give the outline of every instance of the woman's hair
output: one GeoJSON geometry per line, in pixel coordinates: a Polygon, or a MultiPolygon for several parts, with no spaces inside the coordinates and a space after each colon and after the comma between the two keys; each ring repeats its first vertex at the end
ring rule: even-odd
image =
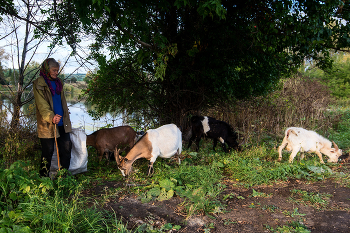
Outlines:
{"type": "Polygon", "coordinates": [[[54,58],[48,58],[47,60],[46,58],[49,68],[56,67],[58,67],[59,69],[60,65],[54,58]]]}

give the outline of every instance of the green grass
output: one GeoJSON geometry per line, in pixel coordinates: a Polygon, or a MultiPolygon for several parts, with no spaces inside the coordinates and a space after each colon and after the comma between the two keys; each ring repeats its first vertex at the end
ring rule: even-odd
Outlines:
{"type": "Polygon", "coordinates": [[[290,200],[296,203],[311,206],[315,208],[315,209],[322,210],[326,208],[329,203],[329,199],[333,196],[330,194],[319,193],[313,192],[309,192],[302,190],[295,189],[291,190],[291,194],[290,200]]]}
{"type": "Polygon", "coordinates": [[[301,223],[297,221],[292,221],[294,222],[291,222],[287,225],[279,226],[275,228],[269,227],[271,226],[265,225],[265,227],[270,231],[268,232],[285,233],[310,233],[311,231],[307,229],[308,228],[301,223]]]}
{"type": "MultiPolygon", "coordinates": [[[[317,155],[307,155],[303,161],[296,158],[292,164],[288,164],[289,153],[284,152],[282,162],[277,162],[278,153],[272,146],[281,143],[271,138],[253,146],[245,146],[241,152],[233,151],[225,154],[218,146],[216,152],[212,151],[212,142],[203,140],[198,153],[185,149],[182,154],[182,162],[180,166],[175,159],[157,159],[154,165],[155,172],[153,177],[147,177],[148,161],[144,159],[139,159],[134,163],[132,175],[127,179],[123,178],[114,161],[107,166],[107,160],[98,161],[95,150],[89,150],[88,173],[78,175],[74,178],[69,176],[52,180],[39,177],[33,163],[14,162],[8,169],[0,168],[0,211],[2,215],[0,222],[0,228],[16,232],[130,232],[126,227],[125,223],[118,219],[113,212],[100,210],[99,206],[118,195],[136,194],[144,202],[167,200],[175,196],[181,197],[183,201],[179,206],[179,210],[188,217],[200,214],[211,216],[226,211],[224,201],[228,199],[244,199],[244,197],[231,193],[221,196],[227,182],[236,186],[251,187],[259,185],[267,185],[285,181],[289,179],[301,179],[311,181],[323,180],[332,177],[346,180],[346,175],[333,171],[340,164],[320,164],[317,155]],[[82,190],[91,188],[106,181],[123,182],[136,185],[127,188],[107,189],[103,194],[91,197],[93,201],[82,195],[82,190]],[[89,208],[87,203],[96,203],[89,208]]],[[[300,190],[293,190],[291,201],[301,204],[312,206],[317,209],[322,209],[326,207],[330,196],[326,194],[313,193],[300,190]]],[[[339,146],[345,148],[350,137],[350,111],[345,111],[343,118],[339,121],[334,130],[330,130],[329,138],[338,142],[339,146]]],[[[179,226],[168,223],[156,230],[147,222],[138,228],[138,232],[165,232],[179,229],[179,226]]],[[[309,232],[305,227],[294,222],[288,225],[269,230],[273,232],[309,232]]],[[[272,205],[260,207],[254,204],[252,208],[258,207],[273,213],[278,208],[272,205]]],[[[253,189],[252,196],[269,198],[271,194],[259,192],[253,189]]],[[[301,214],[295,211],[287,214],[296,216],[301,214]]],[[[235,224],[228,221],[227,224],[235,224]]]]}
{"type": "Polygon", "coordinates": [[[291,178],[296,179],[321,180],[332,176],[333,174],[332,170],[327,165],[321,164],[317,161],[317,158],[311,158],[307,155],[306,159],[300,162],[295,161],[294,163],[289,164],[286,159],[282,162],[277,162],[277,152],[263,145],[261,146],[256,146],[246,150],[243,152],[238,154],[234,153],[229,156],[220,157],[219,160],[225,165],[224,168],[225,173],[229,175],[232,180],[249,187],[250,186],[265,184],[269,184],[280,181],[285,181],[291,178]]]}

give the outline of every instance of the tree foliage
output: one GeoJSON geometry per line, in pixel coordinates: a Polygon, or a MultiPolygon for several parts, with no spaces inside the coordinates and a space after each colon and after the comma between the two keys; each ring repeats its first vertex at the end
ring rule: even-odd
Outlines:
{"type": "Polygon", "coordinates": [[[14,6],[13,0],[4,0],[0,1],[0,23],[3,20],[2,15],[15,14],[16,14],[16,10],[14,6]]]}
{"type": "Polygon", "coordinates": [[[146,1],[130,0],[115,1],[101,0],[73,0],[69,1],[55,2],[50,12],[50,17],[45,27],[58,27],[60,34],[57,40],[69,37],[72,45],[78,40],[76,32],[84,32],[95,35],[95,42],[91,46],[93,57],[99,64],[99,70],[91,82],[86,93],[92,103],[97,104],[97,111],[101,113],[106,111],[127,110],[131,112],[147,109],[150,116],[157,117],[161,123],[177,122],[190,111],[204,109],[225,101],[264,94],[273,89],[280,78],[293,72],[302,64],[305,58],[311,59],[320,67],[325,68],[331,65],[329,50],[339,50],[349,47],[350,41],[349,32],[350,2],[335,0],[320,1],[312,0],[286,0],[282,1],[268,0],[263,1],[249,0],[244,1],[238,0],[150,0],[146,1]]]}
{"type": "Polygon", "coordinates": [[[332,59],[334,62],[332,67],[326,70],[322,70],[317,67],[311,62],[306,63],[304,67],[302,65],[301,70],[304,75],[320,81],[325,85],[329,87],[332,91],[331,95],[339,99],[340,98],[350,98],[350,63],[349,54],[340,53],[338,54],[333,54],[332,59]]]}

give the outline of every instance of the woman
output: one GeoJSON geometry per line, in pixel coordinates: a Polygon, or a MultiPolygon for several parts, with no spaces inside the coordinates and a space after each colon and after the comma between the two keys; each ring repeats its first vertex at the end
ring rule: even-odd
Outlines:
{"type": "Polygon", "coordinates": [[[55,145],[55,130],[56,132],[57,142],[58,146],[60,163],[61,167],[68,169],[70,164],[72,144],[70,138],[71,124],[67,105],[63,90],[63,83],[58,77],[58,73],[60,66],[56,60],[52,58],[49,58],[44,61],[40,70],[40,76],[34,81],[34,85],[33,87],[36,106],[37,128],[38,136],[41,142],[42,150],[40,173],[41,176],[49,176],[50,167],[55,145]]]}

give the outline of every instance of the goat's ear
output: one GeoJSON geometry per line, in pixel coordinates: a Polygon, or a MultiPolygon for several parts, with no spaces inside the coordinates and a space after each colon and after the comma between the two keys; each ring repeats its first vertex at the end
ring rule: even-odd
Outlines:
{"type": "Polygon", "coordinates": [[[332,142],[336,150],[339,150],[339,148],[335,142],[333,140],[332,142]]]}
{"type": "Polygon", "coordinates": [[[298,136],[298,134],[292,129],[291,128],[290,133],[296,134],[294,135],[298,136]]]}

